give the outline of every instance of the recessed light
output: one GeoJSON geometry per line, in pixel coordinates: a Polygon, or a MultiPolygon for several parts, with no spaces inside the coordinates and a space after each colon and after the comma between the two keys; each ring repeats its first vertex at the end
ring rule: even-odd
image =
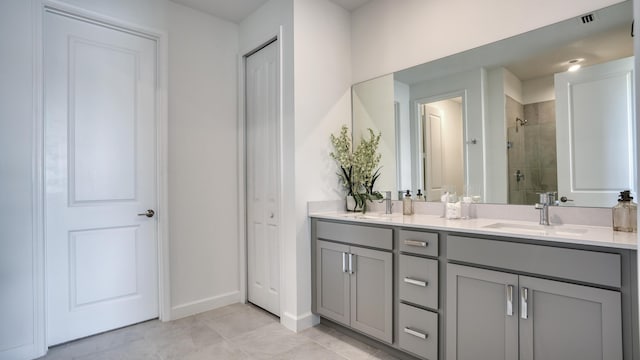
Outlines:
{"type": "Polygon", "coordinates": [[[568,65],[570,65],[567,71],[574,72],[580,69],[581,67],[580,63],[585,60],[581,58],[579,59],[573,59],[569,61],[568,60],[568,65]]]}

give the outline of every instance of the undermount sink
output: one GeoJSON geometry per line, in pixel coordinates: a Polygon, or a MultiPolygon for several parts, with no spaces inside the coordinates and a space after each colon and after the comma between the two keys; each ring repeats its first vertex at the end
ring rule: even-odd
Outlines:
{"type": "Polygon", "coordinates": [[[484,228],[495,229],[509,231],[524,232],[541,235],[567,235],[578,236],[587,233],[586,229],[568,227],[563,225],[553,225],[549,226],[541,225],[534,225],[511,223],[498,223],[500,222],[484,226],[484,228]]]}
{"type": "Polygon", "coordinates": [[[355,218],[360,219],[367,219],[378,220],[391,219],[396,217],[400,217],[403,215],[401,214],[392,214],[372,213],[366,213],[362,214],[359,214],[355,216],[355,218]]]}
{"type": "Polygon", "coordinates": [[[357,212],[353,213],[349,213],[342,215],[345,217],[357,219],[380,220],[390,220],[398,217],[402,217],[402,214],[396,213],[391,214],[377,213],[374,212],[370,213],[362,213],[357,212]]]}

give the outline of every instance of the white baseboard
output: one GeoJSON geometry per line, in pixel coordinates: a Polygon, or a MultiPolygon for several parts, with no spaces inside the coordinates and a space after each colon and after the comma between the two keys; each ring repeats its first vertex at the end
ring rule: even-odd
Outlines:
{"type": "Polygon", "coordinates": [[[174,320],[212,310],[239,302],[240,300],[240,295],[239,290],[195,301],[175,306],[171,308],[170,320],[174,320]]]}
{"type": "Polygon", "coordinates": [[[8,348],[0,350],[0,359],[5,360],[22,360],[35,359],[40,357],[46,355],[46,350],[40,349],[34,344],[27,344],[16,347],[8,348]]]}
{"type": "Polygon", "coordinates": [[[303,314],[300,316],[295,316],[289,313],[284,312],[281,316],[280,321],[282,325],[291,330],[295,332],[299,332],[316,325],[320,322],[319,317],[315,315],[310,312],[303,314]]]}

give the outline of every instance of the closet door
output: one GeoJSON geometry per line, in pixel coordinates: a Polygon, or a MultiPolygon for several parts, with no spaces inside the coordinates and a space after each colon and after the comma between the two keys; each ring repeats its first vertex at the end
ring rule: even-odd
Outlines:
{"type": "Polygon", "coordinates": [[[280,315],[280,213],[280,139],[278,105],[278,42],[273,42],[246,58],[246,134],[247,217],[248,300],[253,303],[275,314],[280,315]]]}

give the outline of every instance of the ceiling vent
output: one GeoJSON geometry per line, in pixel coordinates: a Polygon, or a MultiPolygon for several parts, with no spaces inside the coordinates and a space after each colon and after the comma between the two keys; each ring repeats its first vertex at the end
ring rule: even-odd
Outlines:
{"type": "Polygon", "coordinates": [[[583,24],[588,24],[593,22],[597,20],[596,15],[595,13],[589,13],[591,14],[586,14],[579,17],[578,20],[583,24]]]}

